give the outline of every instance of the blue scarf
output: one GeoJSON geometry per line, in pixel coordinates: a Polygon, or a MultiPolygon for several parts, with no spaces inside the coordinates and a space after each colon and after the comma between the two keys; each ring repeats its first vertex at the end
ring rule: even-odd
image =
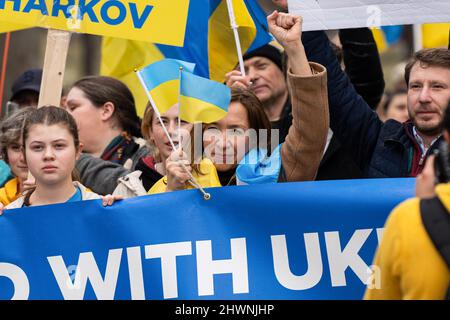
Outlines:
{"type": "Polygon", "coordinates": [[[270,156],[267,156],[267,150],[256,148],[249,151],[240,162],[236,170],[237,185],[270,183],[276,183],[279,177],[281,166],[281,144],[275,148],[270,156]]]}

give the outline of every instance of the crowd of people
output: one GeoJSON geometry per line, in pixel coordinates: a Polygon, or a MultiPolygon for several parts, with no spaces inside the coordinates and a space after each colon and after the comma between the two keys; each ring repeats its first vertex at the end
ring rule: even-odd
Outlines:
{"type": "MultiPolygon", "coordinates": [[[[147,104],[142,120],[137,116],[133,94],[120,80],[102,76],[89,76],[75,82],[61,101],[61,106],[37,106],[42,72],[38,70],[26,71],[14,84],[7,114],[0,124],[0,153],[10,172],[2,169],[3,186],[0,190],[1,210],[41,205],[102,198],[105,206],[124,198],[194,188],[197,184],[204,188],[248,184],[341,179],[415,177],[421,174],[427,159],[445,140],[443,131],[450,132],[449,115],[450,89],[450,50],[443,48],[421,50],[415,53],[405,68],[406,89],[391,93],[382,101],[385,87],[379,54],[371,31],[367,28],[341,30],[339,34],[341,46],[333,45],[323,31],[302,32],[302,17],[276,11],[267,17],[269,30],[283,49],[269,44],[244,55],[245,75],[236,69],[227,73],[225,83],[233,90],[227,116],[217,122],[200,125],[179,121],[177,104],[158,118],[151,104],[147,104]],[[382,118],[374,110],[382,108],[382,118]],[[199,143],[201,152],[196,152],[199,143]]],[[[399,274],[403,272],[409,277],[415,276],[403,270],[417,261],[406,253],[401,253],[395,241],[420,241],[406,231],[418,227],[399,221],[409,214],[399,210],[389,221],[385,238],[376,259],[381,264],[391,263],[387,290],[369,291],[366,297],[421,298],[434,298],[444,294],[448,286],[442,285],[423,291],[399,280],[399,274]],[[399,240],[390,225],[403,223],[405,237],[399,240]],[[406,262],[399,262],[403,254],[406,262]]],[[[441,276],[426,281],[448,283],[448,270],[438,254],[429,254],[437,270],[447,270],[441,276]]],[[[450,208],[448,188],[443,191],[446,206],[450,208]]],[[[426,182],[428,190],[433,194],[434,184],[426,182]]],[[[287,1],[273,1],[282,7],[287,1]]]]}

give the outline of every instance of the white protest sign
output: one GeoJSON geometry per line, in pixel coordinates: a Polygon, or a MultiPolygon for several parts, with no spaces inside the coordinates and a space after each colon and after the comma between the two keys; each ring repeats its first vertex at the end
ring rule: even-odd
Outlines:
{"type": "Polygon", "coordinates": [[[289,12],[297,14],[302,16],[304,20],[303,31],[320,30],[339,29],[361,27],[377,27],[387,25],[393,25],[416,24],[440,22],[450,22],[450,0],[340,0],[288,0],[289,12]]]}

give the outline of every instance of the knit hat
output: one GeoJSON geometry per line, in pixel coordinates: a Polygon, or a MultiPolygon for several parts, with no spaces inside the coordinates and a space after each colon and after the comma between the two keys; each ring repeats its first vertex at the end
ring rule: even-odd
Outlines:
{"type": "Polygon", "coordinates": [[[263,46],[245,54],[243,58],[245,60],[255,57],[264,57],[270,60],[276,65],[277,65],[280,70],[282,70],[282,54],[279,49],[269,44],[267,44],[263,46]]]}

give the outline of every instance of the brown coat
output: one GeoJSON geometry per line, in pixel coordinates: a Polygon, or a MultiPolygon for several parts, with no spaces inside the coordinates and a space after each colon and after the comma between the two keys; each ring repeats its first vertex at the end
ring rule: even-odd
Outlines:
{"type": "Polygon", "coordinates": [[[319,64],[309,62],[314,75],[306,77],[298,76],[288,72],[288,83],[292,107],[292,112],[293,120],[287,137],[281,148],[282,165],[284,170],[284,174],[280,176],[279,181],[309,181],[315,179],[322,157],[326,143],[329,125],[329,115],[327,85],[327,75],[326,68],[319,64]]]}

